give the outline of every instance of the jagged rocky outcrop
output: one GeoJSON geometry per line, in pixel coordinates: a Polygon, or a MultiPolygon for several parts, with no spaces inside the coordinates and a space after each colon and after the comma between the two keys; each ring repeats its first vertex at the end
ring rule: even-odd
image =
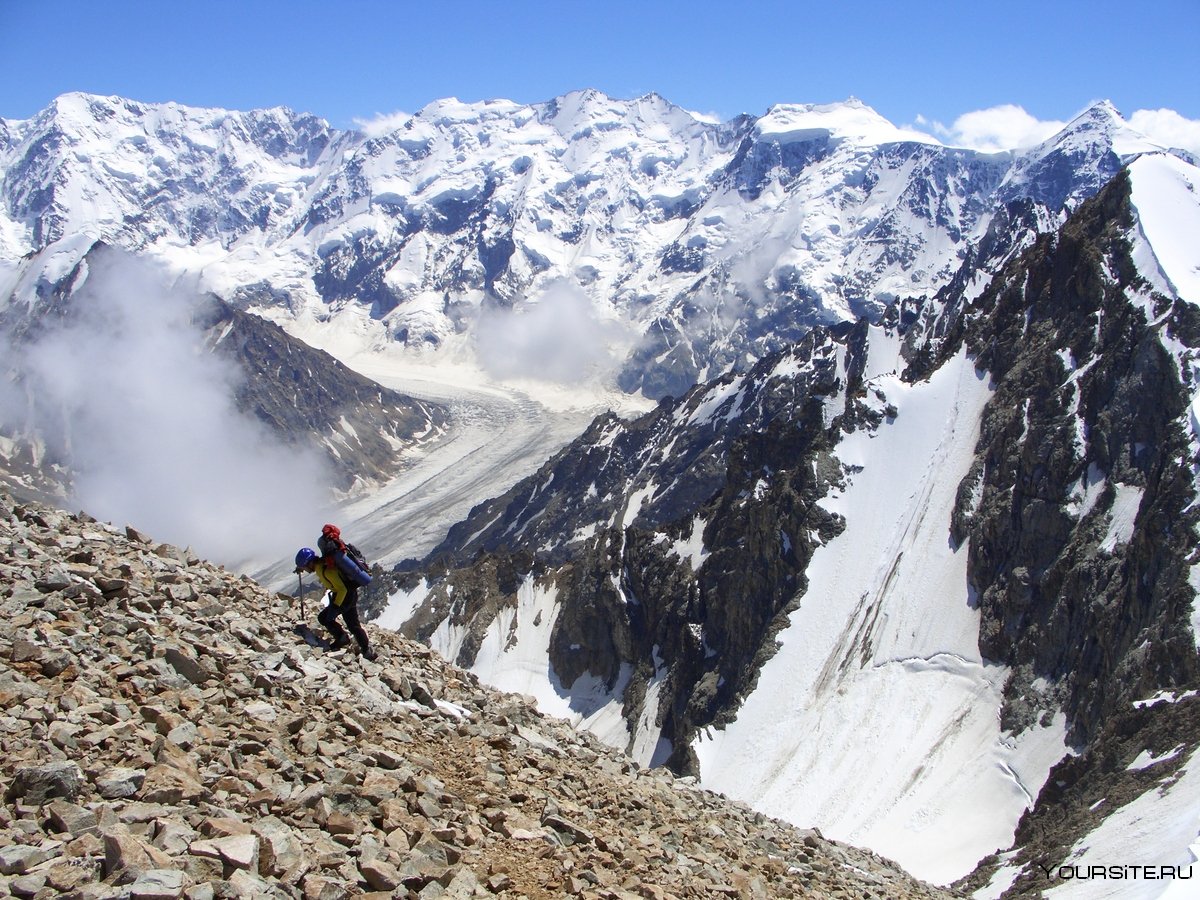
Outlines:
{"type": "MultiPolygon", "coordinates": [[[[403,564],[390,580],[400,589],[429,584],[401,624],[405,633],[424,641],[447,624],[464,632],[453,652],[458,663],[469,667],[500,610],[518,604],[518,592],[527,578],[556,592],[557,613],[548,644],[548,663],[566,690],[585,677],[598,678],[611,693],[624,696],[626,717],[633,723],[643,714],[646,686],[665,675],[655,720],[647,724],[677,772],[694,771],[689,745],[697,729],[723,720],[753,686],[758,669],[773,651],[772,639],[805,586],[805,571],[815,549],[841,531],[842,521],[818,502],[845,474],[831,452],[843,430],[877,426],[889,415],[886,404],[862,386],[867,325],[817,329],[790,350],[767,357],[746,373],[730,374],[627,423],[611,415],[598,418],[583,436],[506,494],[477,506],[422,563],[403,564]]],[[[627,748],[645,738],[633,730],[627,748]]]]}
{"type": "Polygon", "coordinates": [[[0,697],[0,892],[3,896],[204,900],[213,897],[380,898],[560,897],[613,898],[797,897],[936,898],[951,894],[919,883],[876,856],[763,817],[658,770],[645,770],[563,722],[541,716],[525,698],[489,690],[421,645],[378,632],[379,661],[314,650],[290,632],[294,601],[137,532],[0,495],[0,697]]]}
{"type": "MultiPolygon", "coordinates": [[[[577,679],[591,675],[624,704],[627,751],[690,772],[697,729],[731,722],[776,648],[777,632],[806,594],[808,562],[847,524],[826,499],[857,473],[836,454],[844,437],[880,433],[897,414],[876,378],[900,375],[916,388],[965,355],[991,391],[978,416],[974,457],[942,524],[947,544],[966,553],[966,575],[954,603],[978,611],[978,651],[985,662],[1006,672],[998,714],[1002,731],[1014,740],[1063,718],[1064,755],[1018,826],[1012,852],[986,861],[966,885],[979,888],[1001,867],[1016,867],[1013,892],[1043,890],[1034,861],[1069,859],[1073,845],[1126,800],[1177,775],[1200,739],[1195,723],[1200,667],[1194,626],[1198,447],[1190,414],[1200,342],[1196,307],[1151,281],[1134,260],[1136,223],[1126,171],[1076,211],[1060,230],[1028,242],[1025,221],[1039,212],[1018,202],[1005,212],[1012,229],[984,245],[1000,272],[988,283],[963,270],[932,304],[897,304],[880,325],[814,329],[796,347],[691,391],[631,423],[603,417],[584,436],[504,496],[480,505],[431,556],[394,574],[389,622],[476,667],[530,635],[520,609],[537,590],[554,617],[546,646],[553,685],[569,697],[577,679]],[[1152,768],[1132,765],[1139,753],[1157,761],[1152,768]]],[[[830,678],[871,661],[881,624],[864,619],[848,655],[828,662],[830,678]]],[[[861,547],[862,559],[876,566],[879,548],[861,547]]],[[[890,577],[873,600],[879,618],[890,577]]]]}
{"type": "Polygon", "coordinates": [[[1084,745],[1115,712],[1140,697],[1194,683],[1200,675],[1190,618],[1195,592],[1188,582],[1197,523],[1193,474],[1196,463],[1185,426],[1192,391],[1191,372],[1166,347],[1176,341],[1190,358],[1200,346],[1200,315],[1192,304],[1158,294],[1135,267],[1127,235],[1132,224],[1129,177],[1122,174],[1053,236],[1044,237],[994,281],[966,317],[963,340],[998,385],[983,419],[976,469],[962,487],[954,527],[956,539],[970,541],[970,580],[983,613],[981,647],[988,657],[1012,663],[1020,673],[1008,685],[1013,716],[1034,679],[1050,680],[1071,712],[1072,744],[1084,745]]]}

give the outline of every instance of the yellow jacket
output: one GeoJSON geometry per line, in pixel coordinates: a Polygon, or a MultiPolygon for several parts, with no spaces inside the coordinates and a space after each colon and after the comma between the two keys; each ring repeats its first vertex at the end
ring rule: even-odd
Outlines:
{"type": "Polygon", "coordinates": [[[332,558],[328,560],[319,560],[316,567],[316,574],[319,580],[332,594],[332,601],[336,606],[341,606],[349,593],[349,587],[343,579],[343,575],[332,558]]]}

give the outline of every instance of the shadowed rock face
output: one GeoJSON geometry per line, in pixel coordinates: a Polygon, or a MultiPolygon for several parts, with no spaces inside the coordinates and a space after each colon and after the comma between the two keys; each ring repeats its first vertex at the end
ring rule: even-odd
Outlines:
{"type": "Polygon", "coordinates": [[[1004,660],[1021,673],[1008,685],[1012,700],[1028,692],[1031,679],[1042,678],[1054,683],[1070,713],[1073,743],[1086,744],[1118,709],[1160,690],[1192,683],[1199,673],[1189,619],[1194,593],[1187,582],[1196,521],[1191,452],[1181,425],[1189,402],[1178,367],[1159,336],[1194,334],[1195,311],[1186,304],[1153,299],[1155,323],[1128,296],[1150,288],[1136,274],[1123,233],[1130,225],[1127,181],[1122,177],[1076,215],[1057,236],[1040,240],[1020,261],[998,277],[979,304],[992,311],[965,335],[966,343],[997,382],[997,391],[984,416],[973,488],[983,493],[973,513],[961,493],[956,531],[970,542],[970,577],[982,610],[981,648],[989,658],[1004,660]],[[1136,530],[1115,538],[1112,521],[1123,513],[1136,514],[1136,530]]]}
{"type": "Polygon", "coordinates": [[[5,700],[0,722],[0,889],[13,896],[134,897],[486,897],[503,892],[535,898],[579,897],[846,896],[911,900],[951,896],[916,882],[879,857],[757,815],[659,770],[645,770],[560,721],[543,717],[523,698],[491,691],[423,646],[386,632],[372,634],[380,660],[313,650],[290,631],[293,601],[137,532],[0,496],[0,692],[5,700]]]}
{"type": "Polygon", "coordinates": [[[349,369],[328,354],[287,335],[279,326],[238,310],[215,298],[208,298],[195,317],[212,351],[228,358],[246,375],[237,388],[236,404],[290,444],[314,445],[322,452],[338,487],[345,490],[357,483],[380,483],[397,474],[402,451],[445,426],[447,419],[445,408],[415,399],[383,387],[349,369]]]}

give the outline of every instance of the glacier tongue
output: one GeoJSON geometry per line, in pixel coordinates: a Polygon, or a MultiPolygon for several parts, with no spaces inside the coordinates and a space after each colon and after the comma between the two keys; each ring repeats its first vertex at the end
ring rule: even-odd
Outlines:
{"type": "Polygon", "coordinates": [[[875,431],[850,434],[837,449],[843,463],[859,469],[829,505],[846,518],[846,530],[816,553],[808,571],[810,587],[780,638],[781,649],[763,668],[757,686],[729,727],[709,730],[695,743],[703,784],[778,817],[815,826],[832,837],[876,849],[926,880],[945,884],[971,871],[983,856],[1010,843],[1019,816],[1031,805],[1052,766],[1064,755],[1065,718],[1026,731],[1019,740],[1001,732],[999,720],[1006,669],[983,662],[978,647],[979,615],[968,600],[966,546],[952,547],[949,528],[957,488],[972,462],[981,412],[990,395],[987,379],[962,352],[927,382],[908,385],[887,374],[872,383],[899,412],[875,431]]]}

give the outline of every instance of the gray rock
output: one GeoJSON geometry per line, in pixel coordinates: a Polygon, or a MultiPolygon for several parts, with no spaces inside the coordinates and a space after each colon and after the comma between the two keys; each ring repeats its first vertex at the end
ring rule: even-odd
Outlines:
{"type": "Polygon", "coordinates": [[[373,889],[379,891],[391,891],[400,886],[404,880],[399,869],[395,866],[383,859],[375,859],[360,863],[359,868],[364,878],[373,889]]]}
{"type": "Polygon", "coordinates": [[[21,875],[50,858],[49,852],[39,847],[24,845],[11,845],[0,848],[0,874],[7,875],[21,875]]]}
{"type": "Polygon", "coordinates": [[[96,778],[94,785],[100,796],[106,799],[118,799],[132,797],[139,791],[145,780],[146,774],[143,770],[124,767],[112,767],[102,771],[96,778]]]}
{"type": "Polygon", "coordinates": [[[261,874],[278,876],[297,867],[303,859],[303,846],[291,827],[277,817],[269,816],[254,822],[252,826],[254,835],[259,839],[259,869],[261,874]]]}
{"type": "Polygon", "coordinates": [[[60,798],[70,801],[76,800],[86,785],[82,770],[74,762],[58,762],[39,766],[18,768],[8,792],[8,799],[21,799],[32,805],[40,805],[53,798],[60,798]]]}
{"type": "Polygon", "coordinates": [[[210,680],[210,674],[198,660],[175,647],[171,647],[166,650],[165,659],[177,673],[185,678],[191,683],[197,685],[202,685],[210,680]]]}
{"type": "Polygon", "coordinates": [[[57,800],[49,804],[48,811],[51,825],[61,832],[66,832],[75,837],[96,832],[98,825],[98,818],[93,811],[66,801],[57,800]]]}
{"type": "Polygon", "coordinates": [[[130,887],[130,900],[177,900],[184,895],[186,880],[184,872],[174,869],[152,869],[141,873],[130,887]]]}

